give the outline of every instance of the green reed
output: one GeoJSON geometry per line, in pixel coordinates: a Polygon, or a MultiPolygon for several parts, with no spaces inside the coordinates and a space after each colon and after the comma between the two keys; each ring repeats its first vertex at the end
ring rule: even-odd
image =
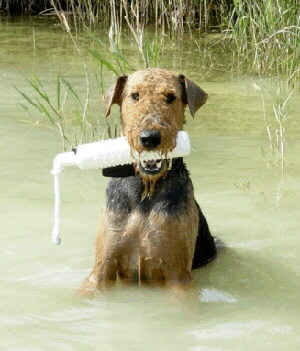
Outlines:
{"type": "Polygon", "coordinates": [[[155,27],[156,38],[161,38],[165,35],[169,35],[175,38],[183,38],[184,33],[190,33],[192,40],[197,40],[197,33],[202,33],[218,32],[222,34],[222,40],[216,40],[214,45],[221,46],[228,54],[227,59],[232,62],[232,66],[240,70],[248,70],[256,73],[284,75],[289,78],[292,84],[297,84],[300,76],[300,8],[298,0],[154,0],[46,0],[42,1],[32,0],[0,0],[0,12],[5,13],[23,13],[48,14],[52,12],[57,15],[63,14],[71,30],[94,29],[99,27],[110,28],[113,35],[117,37],[125,29],[129,29],[138,47],[139,52],[147,67],[157,58],[150,56],[159,54],[160,43],[157,39],[155,47],[145,39],[145,30],[150,24],[155,27]]]}
{"type": "MultiPolygon", "coordinates": [[[[50,93],[45,89],[43,84],[39,78],[35,75],[31,78],[26,80],[31,88],[31,93],[26,93],[17,87],[14,88],[21,94],[27,104],[21,103],[23,108],[27,111],[35,110],[48,121],[48,126],[59,131],[61,137],[63,150],[70,149],[84,142],[98,141],[104,139],[108,136],[110,138],[118,136],[119,132],[117,124],[110,126],[101,120],[98,113],[94,115],[89,111],[95,109],[91,100],[86,103],[80,94],[76,90],[73,84],[62,75],[57,76],[55,89],[50,93]]],[[[45,125],[43,121],[37,125],[45,125]]]]}
{"type": "Polygon", "coordinates": [[[248,71],[273,75],[285,75],[292,83],[296,83],[299,77],[300,47],[300,10],[298,0],[267,0],[263,1],[239,0],[234,0],[234,5],[230,16],[227,15],[223,17],[221,26],[222,30],[225,35],[222,43],[227,49],[231,48],[233,55],[233,61],[241,68],[245,67],[248,71]]]}
{"type": "MultiPolygon", "coordinates": [[[[60,132],[64,143],[70,143],[65,126],[71,121],[79,126],[80,132],[76,140],[81,142],[89,130],[93,140],[97,132],[93,125],[100,125],[99,121],[91,123],[88,116],[90,83],[86,63],[72,33],[84,30],[94,43],[88,51],[98,64],[100,73],[97,79],[99,90],[103,94],[103,70],[107,70],[116,76],[127,74],[134,70],[144,67],[159,66],[163,54],[165,38],[171,38],[174,44],[176,60],[181,60],[182,53],[179,48],[186,50],[183,41],[187,39],[194,43],[193,49],[199,52],[199,69],[208,75],[210,71],[222,70],[245,71],[280,78],[286,78],[291,90],[299,89],[300,67],[300,12],[297,0],[176,0],[143,0],[132,0],[129,4],[128,0],[105,0],[101,1],[91,0],[50,0],[42,5],[56,14],[64,30],[68,33],[81,60],[85,71],[86,89],[86,96],[83,103],[72,85],[63,77],[58,78],[57,90],[64,88],[68,95],[73,97],[78,107],[71,117],[61,111],[61,107],[52,104],[37,78],[29,82],[37,95],[37,101],[20,92],[30,105],[39,110],[60,132]],[[139,59],[132,65],[123,47],[124,38],[130,41],[139,59]],[[95,34],[99,25],[108,27],[108,40],[104,41],[95,34]],[[148,36],[149,25],[154,29],[154,35],[148,36]],[[222,59],[220,64],[220,52],[222,59]]],[[[273,130],[265,120],[270,145],[281,155],[282,170],[284,161],[284,126],[287,116],[286,112],[287,102],[274,101],[272,119],[278,124],[273,130]]],[[[114,132],[108,127],[104,130],[111,136],[117,134],[116,127],[114,132]]],[[[5,1],[0,0],[0,8],[5,1]]],[[[288,102],[292,95],[288,95],[288,102]]]]}
{"type": "Polygon", "coordinates": [[[268,164],[275,164],[280,165],[281,173],[283,175],[285,170],[286,160],[286,137],[285,137],[288,124],[290,107],[293,101],[293,97],[295,93],[295,89],[290,87],[287,81],[277,81],[275,86],[277,86],[275,100],[273,97],[273,93],[270,95],[267,90],[255,83],[253,84],[254,88],[258,91],[261,97],[264,122],[268,138],[269,146],[269,153],[262,150],[263,154],[263,157],[268,164]],[[266,106],[266,99],[271,100],[272,102],[272,110],[267,112],[266,106]]]}

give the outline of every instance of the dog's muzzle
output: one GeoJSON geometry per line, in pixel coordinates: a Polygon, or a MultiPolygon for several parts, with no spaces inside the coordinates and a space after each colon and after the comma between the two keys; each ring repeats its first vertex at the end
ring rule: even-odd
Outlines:
{"type": "MultiPolygon", "coordinates": [[[[148,151],[153,150],[158,147],[161,143],[161,134],[159,130],[154,130],[148,129],[150,130],[145,130],[141,131],[140,136],[140,143],[145,149],[150,150],[148,151]]],[[[165,164],[164,160],[160,159],[155,159],[151,160],[141,160],[139,164],[139,170],[143,173],[149,175],[154,175],[160,173],[165,168],[165,164]]]]}

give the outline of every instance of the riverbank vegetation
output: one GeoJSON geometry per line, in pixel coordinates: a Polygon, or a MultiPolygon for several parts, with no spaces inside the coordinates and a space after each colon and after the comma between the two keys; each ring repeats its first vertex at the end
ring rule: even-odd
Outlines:
{"type": "MultiPolygon", "coordinates": [[[[300,46],[300,12],[298,0],[168,0],[99,0],[44,0],[40,1],[30,0],[0,0],[0,10],[2,14],[15,14],[56,15],[63,14],[66,21],[74,31],[87,29],[94,30],[99,27],[112,27],[115,33],[119,33],[125,28],[129,29],[138,43],[140,51],[145,49],[141,40],[143,33],[148,26],[153,26],[157,37],[170,36],[181,40],[188,35],[202,51],[205,44],[205,50],[221,47],[228,53],[227,59],[234,62],[234,67],[256,73],[285,75],[293,82],[299,78],[300,46]],[[211,33],[220,33],[219,37],[213,41],[209,40],[209,46],[201,39],[211,33]]],[[[151,53],[151,48],[147,51],[151,53]]]]}
{"type": "MultiPolygon", "coordinates": [[[[160,0],[86,0],[46,0],[42,1],[26,0],[0,0],[0,13],[13,15],[17,14],[47,16],[51,15],[58,18],[62,27],[69,35],[77,51],[81,55],[76,43],[76,35],[83,32],[88,35],[92,43],[89,52],[99,65],[100,69],[99,89],[103,90],[101,71],[105,69],[118,76],[139,68],[160,65],[166,41],[174,43],[174,58],[181,60],[176,49],[184,46],[186,51],[186,41],[192,43],[193,50],[198,51],[199,65],[204,71],[219,70],[273,77],[286,84],[279,83],[279,87],[285,86],[283,95],[279,90],[277,101],[273,105],[275,126],[273,131],[264,113],[266,129],[272,153],[275,148],[280,155],[282,168],[284,161],[284,134],[287,117],[286,110],[294,91],[299,89],[300,67],[300,10],[298,0],[160,0]],[[140,59],[140,66],[130,61],[123,44],[129,38],[140,59]],[[107,28],[107,41],[97,34],[103,29],[107,28]]],[[[54,112],[54,121],[61,134],[64,145],[67,140],[64,131],[63,124],[67,124],[68,117],[62,118],[59,103],[56,112],[36,87],[37,81],[32,80],[31,84],[38,96],[38,104],[28,96],[24,96],[28,102],[51,120],[48,110],[54,112]]],[[[77,110],[75,119],[80,127],[80,142],[88,129],[86,113],[89,102],[89,84],[86,64],[83,60],[87,90],[85,102],[81,114],[77,110]]],[[[76,98],[75,89],[62,78],[57,79],[70,95],[76,98]]],[[[257,87],[264,105],[264,93],[261,87],[257,87]]],[[[94,140],[95,127],[90,123],[90,129],[94,140]]]]}

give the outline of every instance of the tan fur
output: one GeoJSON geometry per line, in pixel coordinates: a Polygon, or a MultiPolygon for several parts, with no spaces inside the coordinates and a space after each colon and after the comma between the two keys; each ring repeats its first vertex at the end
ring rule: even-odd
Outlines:
{"type": "MultiPolygon", "coordinates": [[[[140,135],[143,130],[151,129],[151,130],[160,130],[162,142],[157,149],[162,155],[166,155],[170,151],[176,146],[176,137],[178,132],[183,129],[184,117],[184,111],[186,104],[182,100],[182,86],[178,74],[162,69],[147,69],[149,70],[139,71],[132,74],[128,78],[120,100],[122,134],[126,136],[129,144],[133,149],[139,152],[146,151],[144,147],[140,144],[140,135]],[[166,104],[166,98],[169,93],[175,95],[176,99],[172,104],[166,104]],[[139,92],[139,101],[132,100],[131,94],[139,92]]],[[[155,189],[155,185],[158,180],[166,175],[168,169],[163,169],[159,175],[151,176],[140,175],[143,179],[145,186],[145,190],[143,194],[143,198],[147,196],[151,197],[155,189]]]]}
{"type": "MultiPolygon", "coordinates": [[[[98,234],[96,245],[96,256],[94,269],[83,285],[84,289],[99,288],[115,281],[119,278],[129,281],[150,282],[161,283],[189,281],[199,221],[199,218],[192,187],[188,192],[190,201],[184,211],[174,216],[169,216],[152,210],[146,214],[134,210],[129,215],[125,210],[117,213],[106,210],[101,221],[101,229],[98,234]]],[[[157,148],[164,156],[175,147],[177,133],[183,129],[185,107],[188,103],[192,116],[205,101],[207,95],[195,84],[183,76],[163,69],[150,69],[136,72],[128,77],[120,77],[115,85],[110,88],[104,98],[107,116],[113,103],[120,104],[122,132],[126,137],[131,147],[139,152],[145,151],[140,142],[140,135],[143,130],[159,130],[161,134],[161,143],[157,148]],[[177,99],[170,104],[166,103],[168,93],[173,93],[177,99]],[[139,92],[139,100],[135,101],[130,94],[139,92]]],[[[156,182],[167,175],[168,163],[164,160],[164,167],[159,175],[151,176],[139,173],[138,164],[136,164],[136,174],[142,178],[145,186],[143,197],[153,194],[156,182]]]]}
{"type": "Polygon", "coordinates": [[[193,255],[199,220],[197,210],[195,203],[192,200],[188,206],[188,210],[179,217],[168,217],[152,210],[148,216],[135,212],[128,217],[123,215],[116,218],[114,214],[106,213],[104,221],[104,226],[98,234],[96,245],[96,255],[95,266],[92,272],[85,282],[83,288],[92,287],[99,288],[108,284],[116,281],[118,276],[124,280],[132,281],[158,283],[167,282],[186,282],[190,280],[190,275],[193,255]]]}
{"type": "Polygon", "coordinates": [[[137,71],[129,77],[123,94],[123,98],[121,106],[122,133],[127,137],[129,143],[136,151],[140,152],[145,151],[139,141],[139,136],[142,130],[147,129],[159,130],[162,135],[162,142],[158,149],[163,155],[175,147],[176,137],[178,131],[183,129],[184,113],[184,105],[181,100],[181,87],[178,78],[174,73],[164,70],[151,69],[153,70],[137,71]],[[167,104],[165,101],[168,93],[172,93],[176,96],[176,100],[171,104],[167,104]],[[139,92],[139,101],[134,101],[130,95],[135,92],[139,92]]]}

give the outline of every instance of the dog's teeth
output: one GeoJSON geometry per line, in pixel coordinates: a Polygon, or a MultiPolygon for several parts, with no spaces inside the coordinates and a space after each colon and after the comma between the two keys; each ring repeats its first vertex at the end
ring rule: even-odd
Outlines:
{"type": "Polygon", "coordinates": [[[158,159],[153,159],[151,160],[140,160],[140,163],[142,167],[146,170],[151,171],[156,171],[160,170],[162,165],[162,161],[161,159],[157,160],[158,159]]]}

